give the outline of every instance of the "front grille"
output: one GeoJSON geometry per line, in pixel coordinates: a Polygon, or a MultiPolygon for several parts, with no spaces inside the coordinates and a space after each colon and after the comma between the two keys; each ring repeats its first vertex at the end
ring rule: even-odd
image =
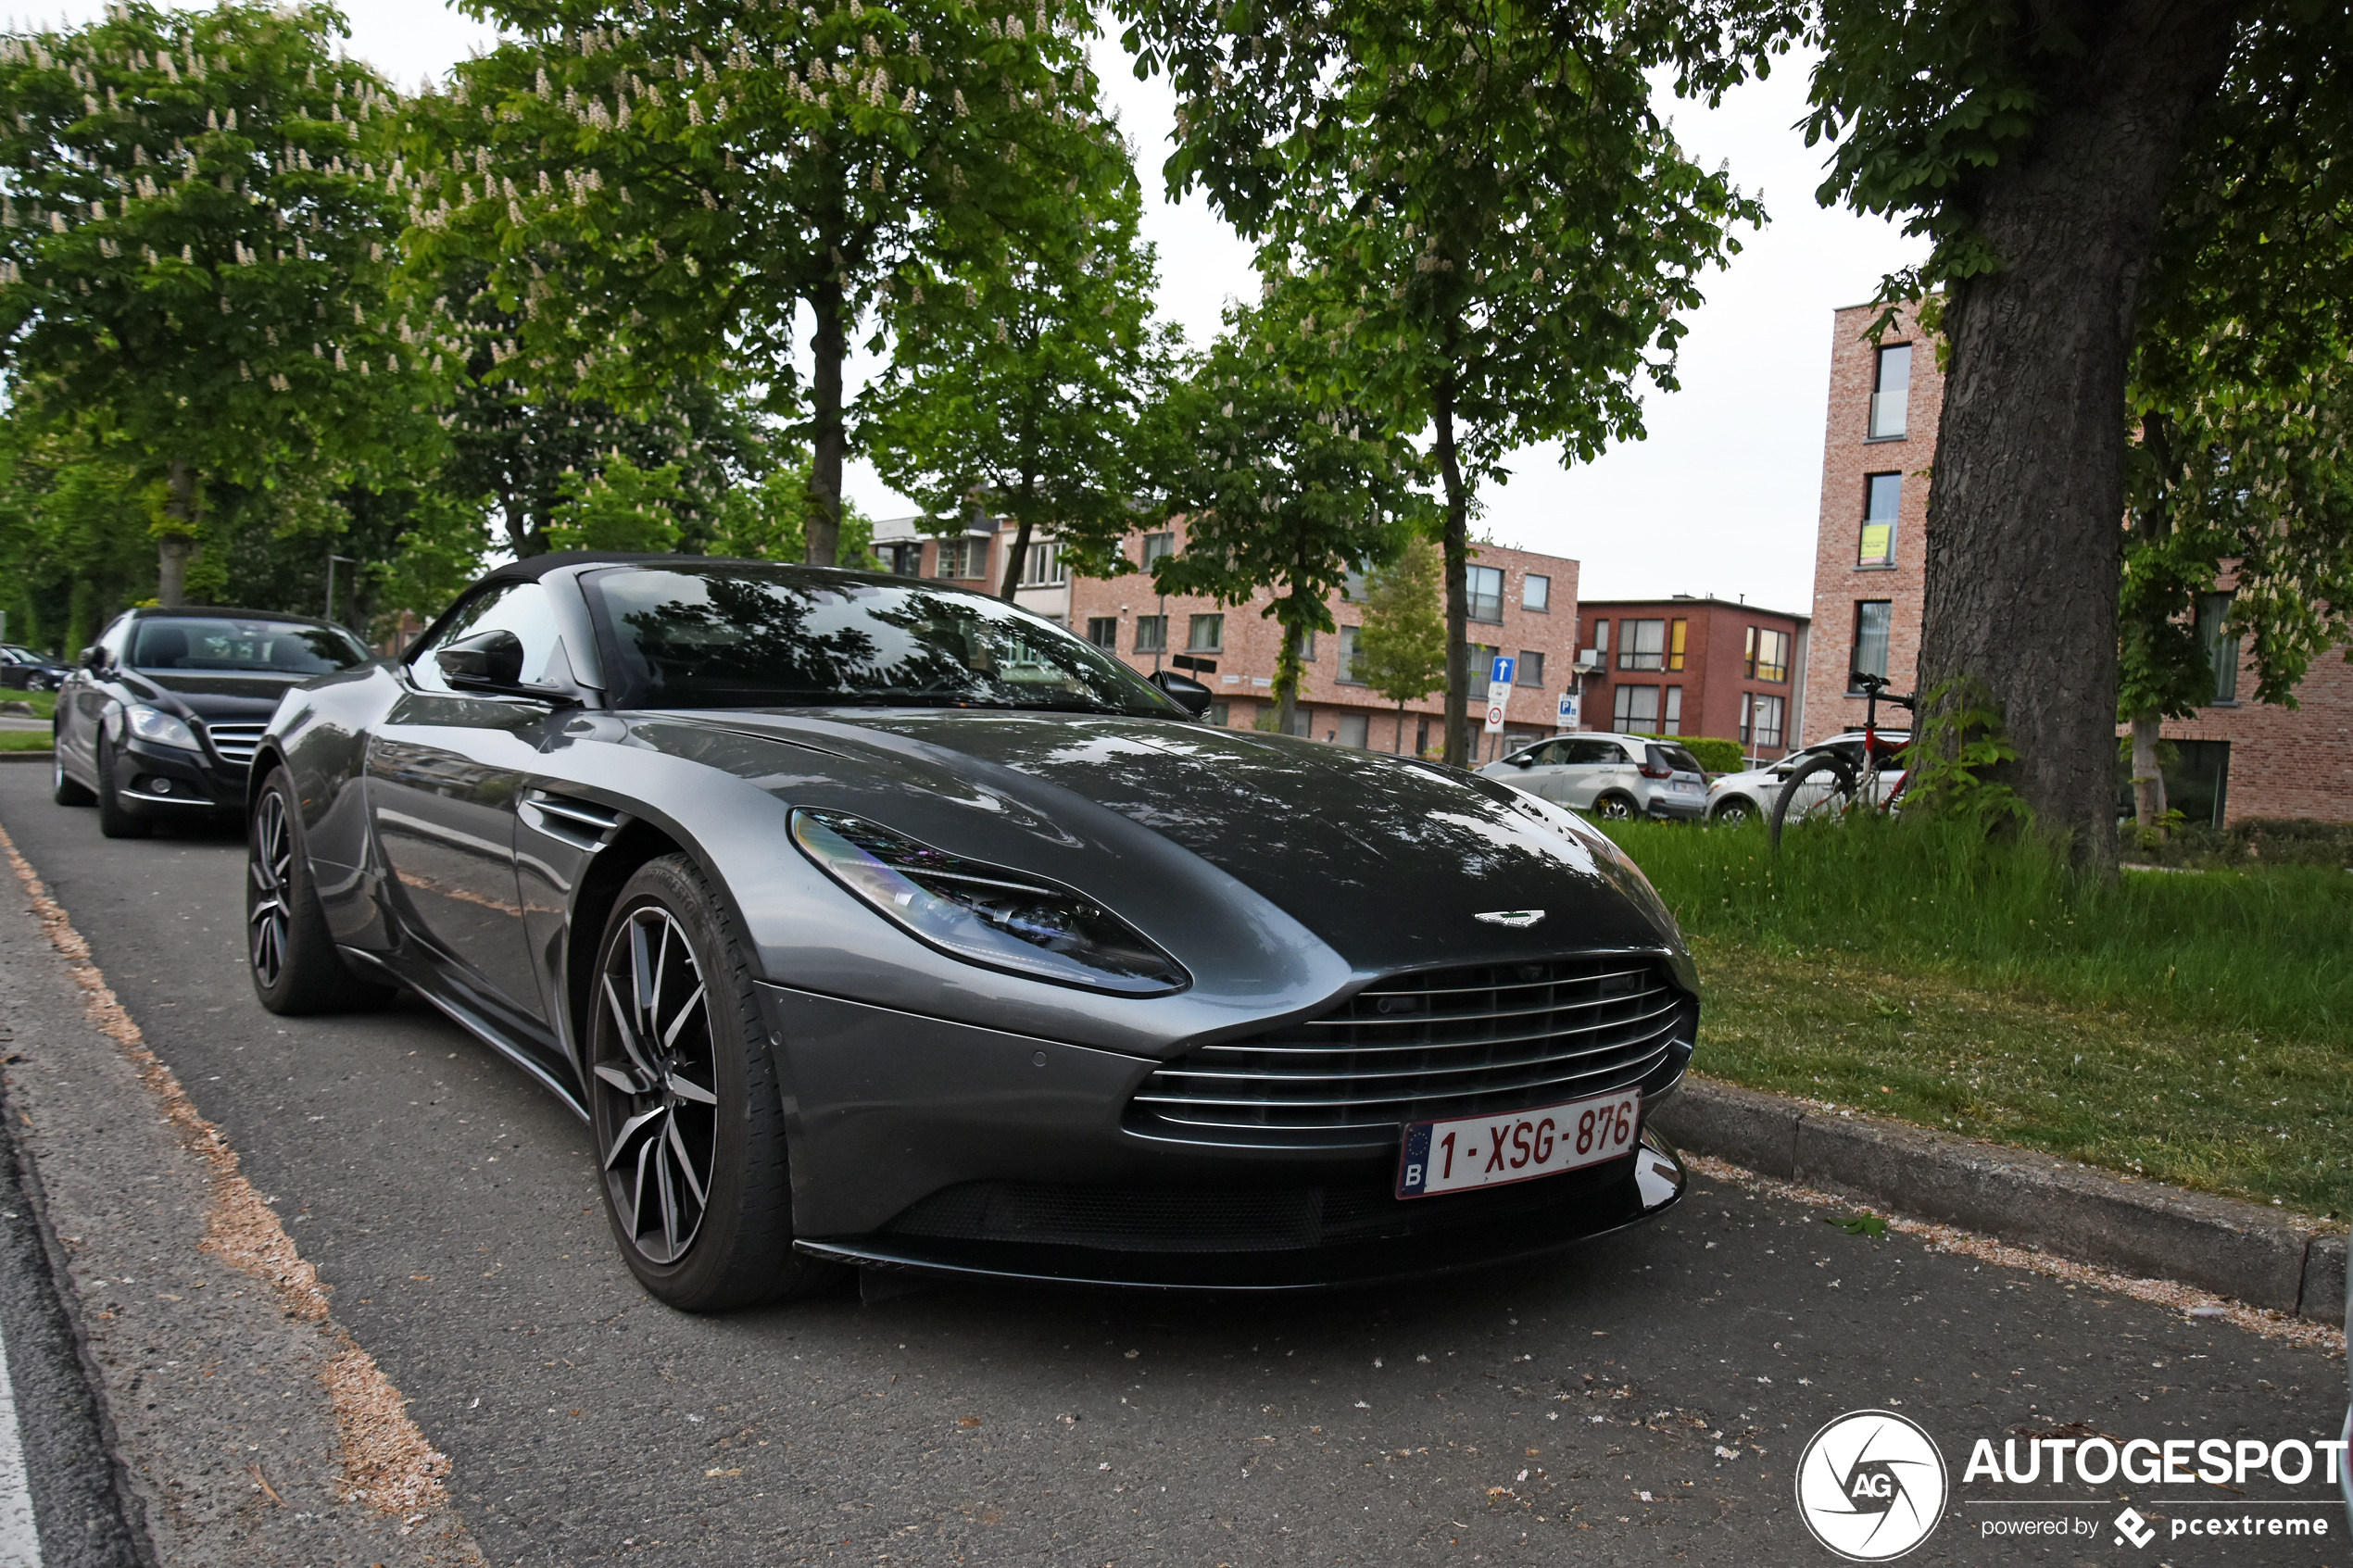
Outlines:
{"type": "Polygon", "coordinates": [[[226,762],[240,767],[249,767],[266,728],[266,721],[248,722],[206,722],[204,731],[215,752],[226,762]]]}
{"type": "Polygon", "coordinates": [[[1392,1141],[1406,1122],[1516,1109],[1594,1094],[1635,1082],[1657,1066],[1679,1033],[1688,1033],[1686,998],[1654,960],[1628,956],[1589,956],[1543,961],[1458,968],[1386,977],[1322,1016],[1242,1040],[1194,1047],[1153,1073],[1127,1107],[1126,1127],[1145,1135],[1206,1144],[1306,1148],[1370,1147],[1392,1141]]]}
{"type": "Polygon", "coordinates": [[[1189,1254],[1280,1252],[1456,1232],[1466,1225],[1524,1220],[1558,1207],[1585,1208],[1597,1189],[1626,1178],[1623,1166],[1614,1161],[1608,1166],[1489,1189],[1401,1201],[1386,1183],[1240,1192],[1198,1189],[1121,1189],[998,1181],[971,1182],[943,1189],[918,1202],[885,1227],[891,1234],[963,1241],[1079,1247],[1111,1251],[1189,1254]]]}

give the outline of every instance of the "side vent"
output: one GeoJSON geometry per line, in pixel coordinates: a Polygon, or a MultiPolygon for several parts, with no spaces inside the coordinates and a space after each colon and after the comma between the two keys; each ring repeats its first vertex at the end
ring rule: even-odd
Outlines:
{"type": "Polygon", "coordinates": [[[612,843],[629,820],[622,811],[592,801],[539,789],[526,790],[521,808],[522,820],[539,832],[592,854],[612,843]]]}

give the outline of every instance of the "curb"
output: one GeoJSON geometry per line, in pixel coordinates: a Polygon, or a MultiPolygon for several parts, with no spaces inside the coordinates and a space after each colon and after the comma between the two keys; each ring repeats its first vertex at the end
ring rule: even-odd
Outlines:
{"type": "Polygon", "coordinates": [[[16,762],[45,762],[53,759],[54,752],[51,748],[35,750],[13,750],[0,751],[0,763],[16,762]]]}
{"type": "Polygon", "coordinates": [[[2333,1323],[2346,1320],[2347,1237],[2251,1204],[2107,1174],[2056,1157],[1813,1105],[1789,1098],[1688,1077],[1680,1092],[1656,1111],[1657,1126],[1679,1146],[1774,1177],[1873,1201],[1919,1218],[1945,1223],[2134,1275],[2172,1279],[2255,1305],[2333,1323]]]}

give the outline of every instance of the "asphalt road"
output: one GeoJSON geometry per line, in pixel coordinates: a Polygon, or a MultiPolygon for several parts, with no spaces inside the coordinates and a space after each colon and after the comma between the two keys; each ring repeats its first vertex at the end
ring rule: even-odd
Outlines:
{"type": "Polygon", "coordinates": [[[2168,1538],[2167,1522],[2234,1508],[2330,1518],[2322,1486],[1994,1486],[1961,1474],[1974,1440],[2059,1429],[2154,1438],[2333,1438],[2345,1407],[2343,1362],[2135,1300],[1824,1223],[1818,1210],[1704,1180],[1662,1222],[1533,1267],[1354,1294],[1238,1300],[950,1286],[864,1306],[855,1293],[724,1318],[685,1318],[642,1295],[606,1238],[583,1126],[522,1074],[418,1005],[343,1020],[275,1020],[253,1002],[240,958],[242,843],[233,831],[170,831],[147,843],[103,840],[93,813],[51,805],[45,767],[0,767],[0,821],[83,934],[116,991],[333,1289],[333,1313],[401,1388],[426,1436],[454,1459],[453,1496],[491,1563],[905,1562],[928,1563],[1594,1562],[1827,1563],[1793,1502],[1793,1465],[1808,1436],[1841,1411],[1893,1405],[1940,1443],[1955,1494],[1941,1527],[1908,1562],[2347,1563],[2342,1512],[2322,1540],[2168,1538]],[[2095,1522],[2092,1536],[1988,1539],[1985,1521],[2069,1516],[2095,1522]],[[2128,1502],[2160,1527],[2149,1549],[2113,1543],[2108,1522],[2128,1502]]]}

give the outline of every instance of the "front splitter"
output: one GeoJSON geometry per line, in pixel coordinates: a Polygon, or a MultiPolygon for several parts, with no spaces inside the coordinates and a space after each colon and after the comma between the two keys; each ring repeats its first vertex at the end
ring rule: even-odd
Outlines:
{"type": "Polygon", "coordinates": [[[1237,1253],[1126,1251],[1084,1247],[878,1234],[857,1237],[800,1239],[795,1247],[808,1255],[858,1267],[938,1276],[1055,1286],[1183,1291],[1269,1292],[1347,1288],[1501,1265],[1535,1258],[1648,1221],[1680,1200],[1690,1179],[1679,1153],[1647,1127],[1626,1176],[1552,1213],[1460,1228],[1442,1236],[1384,1239],[1296,1250],[1237,1253]]]}

